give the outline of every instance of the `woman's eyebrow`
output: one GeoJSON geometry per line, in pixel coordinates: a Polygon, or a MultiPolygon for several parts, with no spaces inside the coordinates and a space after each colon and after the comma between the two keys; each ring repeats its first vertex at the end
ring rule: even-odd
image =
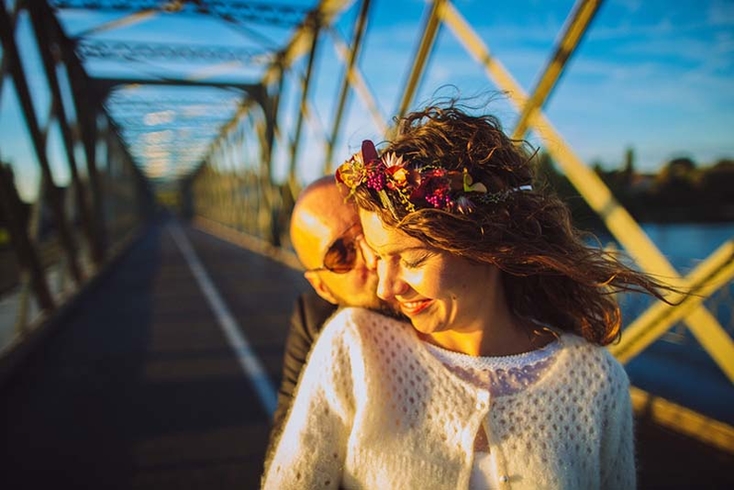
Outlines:
{"type": "Polygon", "coordinates": [[[382,250],[377,250],[379,249],[373,246],[369,243],[365,236],[365,241],[372,250],[379,255],[398,255],[402,253],[414,251],[418,250],[422,251],[426,251],[429,249],[423,245],[401,246],[396,246],[391,248],[389,243],[384,245],[382,250]]]}

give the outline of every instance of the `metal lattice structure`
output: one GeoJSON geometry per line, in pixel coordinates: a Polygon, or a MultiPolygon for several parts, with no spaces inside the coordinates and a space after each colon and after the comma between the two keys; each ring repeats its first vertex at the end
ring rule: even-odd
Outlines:
{"type": "MultiPolygon", "coordinates": [[[[288,247],[287,224],[294,199],[305,180],[327,173],[348,153],[356,110],[362,132],[377,139],[390,135],[389,116],[404,114],[413,106],[430,67],[431,55],[445,43],[451,42],[486,75],[486,83],[507,94],[510,107],[517,114],[512,137],[521,138],[531,130],[580,194],[641,269],[667,278],[675,285],[698,294],[671,297],[679,306],[654,304],[627,327],[622,342],[611,350],[625,362],[665,335],[691,333],[728,378],[734,382],[734,344],[731,333],[711,312],[707,297],[727,297],[734,275],[734,240],[730,239],[683,278],[613,195],[601,178],[580,158],[542,111],[602,3],[598,0],[578,0],[572,7],[531,92],[526,92],[488,47],[489,39],[482,37],[451,0],[428,1],[415,34],[415,52],[404,54],[406,72],[393,76],[395,109],[383,112],[388,95],[372,92],[370,76],[380,76],[360,62],[363,51],[370,49],[369,29],[375,2],[338,0],[287,3],[187,0],[53,0],[6,2],[0,10],[0,35],[3,49],[0,103],[16,103],[23,118],[39,174],[35,203],[27,212],[9,164],[0,175],[0,196],[15,249],[11,254],[18,269],[13,287],[21,287],[24,303],[37,303],[36,311],[51,312],[90,277],[148,214],[152,193],[189,216],[259,238],[272,247],[288,247]],[[23,58],[27,50],[35,50],[41,65],[30,74],[23,58]],[[314,99],[317,88],[329,85],[331,104],[325,107],[314,99]],[[61,276],[60,287],[50,287],[49,262],[61,276]],[[40,96],[32,89],[36,79],[46,85],[40,96]],[[160,33],[176,33],[163,41],[160,33]]],[[[14,318],[22,332],[29,325],[30,305],[14,318]]]]}
{"type": "MultiPolygon", "coordinates": [[[[579,193],[598,214],[610,232],[642,269],[665,278],[683,290],[694,290],[696,295],[670,297],[673,302],[682,302],[674,307],[659,303],[653,305],[627,327],[622,343],[612,347],[612,351],[625,363],[666,334],[678,321],[682,323],[730,380],[734,382],[734,345],[731,334],[704,305],[704,300],[720,290],[727,291],[734,276],[734,240],[729,240],[685,277],[681,277],[594,171],[580,159],[543,113],[542,108],[599,7],[600,1],[579,1],[573,8],[532,93],[527,94],[497,58],[493,57],[485,42],[449,0],[435,0],[428,5],[417,49],[397,106],[396,114],[404,114],[412,104],[441,29],[449,31],[498,88],[507,93],[519,116],[512,135],[520,139],[530,129],[536,133],[579,193]]],[[[348,92],[356,92],[379,134],[388,135],[390,128],[378,109],[377,96],[371,92],[357,61],[364,37],[371,2],[359,2],[359,14],[354,16],[354,29],[351,41],[347,42],[332,28],[322,25],[304,38],[299,53],[302,57],[298,66],[286,71],[276,71],[272,84],[278,87],[291,75],[300,89],[296,120],[289,135],[278,134],[275,141],[288,155],[287,186],[281,185],[252,201],[246,198],[264,190],[253,168],[230,166],[223,163],[239,154],[245,130],[238,124],[217,143],[217,151],[195,177],[193,186],[198,215],[243,232],[259,236],[278,246],[287,238],[279,235],[286,229],[272,225],[286,221],[292,197],[298,190],[299,143],[305,122],[313,127],[312,136],[321,137],[324,150],[321,164],[324,174],[332,171],[334,164],[334,148],[339,136],[348,92]],[[325,37],[330,37],[344,70],[330,130],[315,116],[310,94],[317,48],[325,37]],[[246,219],[247,216],[262,216],[261,220],[246,219]]],[[[272,175],[272,159],[265,153],[266,169],[272,175]]]]}
{"type": "MultiPolygon", "coordinates": [[[[6,348],[32,334],[35,328],[77,293],[124,247],[151,215],[155,193],[162,200],[176,199],[178,185],[214,151],[213,146],[253,103],[272,122],[273,97],[261,82],[280,61],[295,33],[313,17],[313,6],[242,2],[202,1],[7,1],[0,10],[2,61],[0,103],[12,121],[2,121],[6,132],[0,144],[0,196],[2,204],[2,303],[0,309],[3,326],[0,347],[6,348]],[[183,42],[170,39],[160,43],[160,33],[183,31],[183,42]],[[190,35],[200,28],[203,34],[192,43],[190,35]]],[[[269,187],[266,177],[258,182],[265,190],[269,187]]]]}

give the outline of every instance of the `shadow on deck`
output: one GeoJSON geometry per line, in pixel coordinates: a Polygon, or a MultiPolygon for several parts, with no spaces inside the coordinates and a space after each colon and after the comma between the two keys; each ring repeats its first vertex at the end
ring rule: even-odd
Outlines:
{"type": "MultiPolygon", "coordinates": [[[[67,488],[83,489],[258,488],[270,420],[242,371],[168,227],[170,222],[152,225],[105,275],[68,310],[54,330],[0,389],[0,414],[2,439],[0,489],[67,488]]],[[[280,263],[218,239],[195,228],[180,225],[271,379],[279,383],[281,360],[291,306],[296,294],[309,288],[300,273],[280,263]]],[[[734,457],[638,418],[637,424],[640,488],[734,488],[734,457]]]]}

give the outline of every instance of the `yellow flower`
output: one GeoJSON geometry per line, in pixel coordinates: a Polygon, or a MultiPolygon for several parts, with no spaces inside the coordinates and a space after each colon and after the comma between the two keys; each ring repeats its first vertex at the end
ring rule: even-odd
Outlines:
{"type": "Polygon", "coordinates": [[[361,184],[365,176],[365,167],[362,158],[361,152],[352,156],[349,160],[344,162],[336,171],[336,177],[337,181],[346,184],[350,189],[354,189],[361,184]]]}
{"type": "Polygon", "coordinates": [[[386,172],[391,178],[393,184],[397,187],[404,187],[407,183],[408,171],[403,167],[387,167],[386,172]]]}

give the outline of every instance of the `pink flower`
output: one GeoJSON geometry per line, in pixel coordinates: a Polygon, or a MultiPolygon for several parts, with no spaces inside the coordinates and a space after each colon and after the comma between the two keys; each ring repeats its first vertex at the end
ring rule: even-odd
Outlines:
{"type": "Polygon", "coordinates": [[[417,185],[413,190],[410,196],[410,201],[414,203],[420,200],[424,200],[430,204],[433,208],[444,208],[448,206],[450,202],[450,181],[445,178],[446,172],[444,169],[431,169],[421,174],[417,185]]]}
{"type": "Polygon", "coordinates": [[[366,185],[374,190],[379,192],[385,188],[387,184],[387,177],[385,171],[386,170],[384,164],[380,160],[368,166],[367,170],[366,185]]]}

